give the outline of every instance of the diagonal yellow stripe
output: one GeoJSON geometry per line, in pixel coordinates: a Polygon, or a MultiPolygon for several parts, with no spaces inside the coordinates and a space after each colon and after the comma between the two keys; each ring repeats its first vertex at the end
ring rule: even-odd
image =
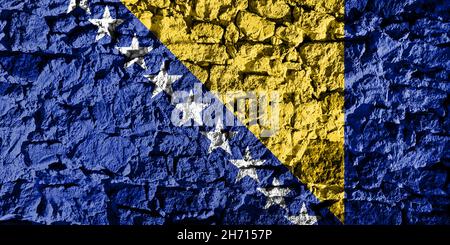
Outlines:
{"type": "Polygon", "coordinates": [[[134,14],[211,90],[223,94],[232,90],[249,91],[277,91],[283,94],[281,102],[280,125],[279,131],[273,136],[267,138],[261,137],[262,127],[255,125],[248,127],[284,165],[289,167],[294,174],[322,201],[326,200],[331,203],[330,209],[342,222],[344,218],[344,114],[343,110],[344,98],[344,59],[343,30],[344,0],[150,0],[121,0],[134,14]]]}

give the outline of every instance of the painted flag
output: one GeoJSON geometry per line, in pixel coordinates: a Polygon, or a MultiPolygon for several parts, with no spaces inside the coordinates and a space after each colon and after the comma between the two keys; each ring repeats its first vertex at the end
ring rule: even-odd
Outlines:
{"type": "Polygon", "coordinates": [[[423,0],[370,1],[362,0],[185,0],[0,0],[0,223],[75,224],[278,224],[289,225],[342,224],[450,224],[449,101],[449,56],[450,6],[446,0],[423,0]]]}

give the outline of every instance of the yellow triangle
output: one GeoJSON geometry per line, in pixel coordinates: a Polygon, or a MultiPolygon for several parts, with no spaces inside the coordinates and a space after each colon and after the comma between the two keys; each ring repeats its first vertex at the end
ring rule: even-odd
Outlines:
{"type": "MultiPolygon", "coordinates": [[[[276,0],[272,1],[218,0],[177,1],[161,0],[122,0],[132,13],[168,47],[174,55],[186,65],[194,75],[212,91],[218,92],[219,96],[231,91],[261,91],[269,94],[275,91],[281,95],[278,130],[270,137],[266,137],[267,125],[253,125],[248,127],[284,165],[289,167],[295,176],[310,189],[319,200],[331,202],[330,209],[343,223],[344,217],[344,62],[343,26],[344,4],[342,0],[276,0]]],[[[223,103],[228,104],[225,97],[223,103]]]]}

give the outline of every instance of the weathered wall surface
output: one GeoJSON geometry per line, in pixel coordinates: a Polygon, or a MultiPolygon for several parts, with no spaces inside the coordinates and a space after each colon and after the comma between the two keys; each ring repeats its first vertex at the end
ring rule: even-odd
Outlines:
{"type": "MultiPolygon", "coordinates": [[[[172,1],[166,0],[153,1],[123,0],[129,9],[210,89],[219,93],[236,90],[247,91],[277,91],[283,94],[281,103],[280,130],[276,135],[268,138],[260,137],[261,141],[321,200],[328,200],[331,205],[331,210],[339,217],[343,218],[343,158],[343,130],[344,118],[343,109],[344,65],[343,61],[344,47],[344,1],[340,0],[301,1],[285,0],[268,1],[252,0],[213,0],[172,1]]],[[[262,128],[257,125],[249,128],[256,136],[260,136],[262,128]]]]}
{"type": "Polygon", "coordinates": [[[345,58],[346,72],[345,76],[346,152],[346,221],[351,224],[450,224],[449,177],[449,94],[450,90],[449,77],[450,66],[449,53],[450,8],[447,1],[346,1],[346,39],[345,58]]]}
{"type": "MultiPolygon", "coordinates": [[[[200,83],[190,71],[118,0],[71,1],[81,6],[71,9],[68,0],[15,1],[0,0],[0,223],[81,224],[149,224],[189,223],[214,224],[339,224],[335,216],[283,165],[266,148],[245,126],[227,127],[229,148],[216,148],[210,151],[213,140],[204,135],[216,128],[206,126],[178,127],[171,122],[171,114],[175,106],[166,92],[153,96],[157,86],[147,78],[160,73],[163,62],[167,73],[179,77],[172,85],[173,91],[188,91],[200,83]],[[99,26],[94,25],[92,20],[102,18],[108,8],[112,18],[121,20],[121,24],[112,28],[110,34],[98,39],[99,26]],[[135,57],[122,53],[119,48],[130,48],[136,39],[141,47],[150,47],[135,57]],[[250,160],[259,164],[246,166],[250,160]],[[244,161],[243,167],[235,162],[244,161]],[[133,60],[138,62],[128,67],[133,60]]],[[[209,63],[203,66],[192,61],[192,65],[205,71],[209,78],[208,64],[223,69],[230,58],[226,46],[216,40],[224,30],[220,25],[204,23],[191,31],[199,38],[194,41],[197,55],[209,63]],[[217,47],[225,52],[210,53],[217,47]]],[[[246,47],[252,52],[262,52],[260,47],[270,43],[246,47]]],[[[192,52],[182,43],[177,43],[190,58],[192,52]]],[[[272,58],[263,58],[265,67],[272,58]]],[[[164,11],[162,7],[151,11],[164,11]]]]}
{"type": "Polygon", "coordinates": [[[345,1],[252,1],[225,0],[205,1],[127,0],[126,5],[145,23],[146,28],[118,1],[88,0],[90,11],[79,7],[68,14],[68,0],[15,1],[0,0],[0,223],[33,222],[48,224],[165,224],[169,223],[242,224],[291,224],[296,220],[320,216],[319,224],[337,224],[335,215],[351,224],[449,224],[449,99],[449,9],[444,0],[382,1],[351,0],[345,1]],[[254,135],[243,127],[228,129],[239,131],[229,141],[231,154],[222,149],[208,150],[212,142],[203,133],[214,129],[207,127],[174,127],[169,118],[173,107],[167,94],[152,97],[155,87],[144,75],[156,75],[164,61],[170,74],[183,76],[173,86],[173,90],[189,90],[196,80],[191,71],[210,89],[219,93],[231,90],[283,91],[282,128],[275,137],[258,139],[262,128],[250,127],[254,135]],[[124,67],[128,59],[116,49],[129,46],[135,34],[142,46],[152,46],[153,50],[144,58],[148,69],[138,66],[124,67]],[[113,18],[123,19],[124,23],[116,28],[113,36],[95,40],[99,29],[88,20],[101,17],[108,5],[113,18]],[[251,149],[250,157],[266,162],[255,170],[258,182],[248,176],[237,181],[240,170],[230,161],[244,158],[247,146],[251,149]],[[265,209],[266,204],[274,201],[257,189],[289,188],[283,199],[285,207],[277,204],[265,209]],[[148,28],[167,45],[176,57],[150,33],[148,28]],[[346,206],[344,210],[344,145],[345,149],[345,182],[346,206]],[[282,167],[267,148],[290,169],[282,167]],[[302,217],[302,205],[308,208],[302,217]],[[305,185],[299,184],[292,171],[305,185]]]}

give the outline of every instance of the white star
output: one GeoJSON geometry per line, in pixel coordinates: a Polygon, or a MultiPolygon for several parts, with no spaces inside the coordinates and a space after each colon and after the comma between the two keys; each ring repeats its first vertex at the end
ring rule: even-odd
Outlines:
{"type": "Polygon", "coordinates": [[[289,216],[287,217],[290,222],[296,225],[312,225],[317,224],[318,220],[318,217],[309,215],[306,206],[304,202],[301,208],[300,213],[298,216],[289,216]]]}
{"type": "Polygon", "coordinates": [[[203,125],[202,115],[202,111],[208,106],[208,104],[200,103],[195,102],[193,98],[193,93],[194,92],[190,91],[189,98],[188,102],[182,103],[178,103],[175,108],[176,110],[181,111],[183,115],[178,124],[180,125],[184,125],[192,120],[199,125],[203,125]]]}
{"type": "Polygon", "coordinates": [[[88,5],[87,0],[70,0],[70,1],[67,12],[68,13],[72,12],[72,11],[78,7],[84,10],[89,14],[90,14],[89,3],[88,5]]]}
{"type": "Polygon", "coordinates": [[[248,176],[258,182],[259,182],[259,179],[255,167],[264,165],[264,161],[262,160],[256,159],[252,159],[250,153],[249,149],[247,146],[245,155],[243,159],[230,160],[230,162],[238,168],[239,168],[239,171],[236,178],[236,182],[245,177],[246,176],[248,176]]]}
{"type": "Polygon", "coordinates": [[[113,19],[110,14],[109,8],[107,6],[102,17],[102,19],[89,19],[90,22],[98,27],[98,32],[96,37],[96,41],[97,41],[104,37],[105,35],[112,36],[114,31],[116,27],[124,22],[122,19],[113,19]]]}
{"type": "Polygon", "coordinates": [[[274,186],[267,188],[258,188],[258,191],[262,192],[267,198],[267,201],[264,208],[266,209],[272,206],[273,205],[278,205],[282,207],[282,208],[286,208],[286,206],[284,198],[291,190],[290,189],[286,187],[282,187],[280,183],[277,179],[274,179],[272,185],[274,186]]]}
{"type": "Polygon", "coordinates": [[[145,75],[143,76],[149,79],[149,80],[155,84],[155,89],[154,89],[152,94],[152,98],[154,97],[163,91],[170,95],[173,93],[172,86],[173,83],[182,77],[181,75],[168,75],[167,71],[164,69],[164,65],[163,65],[160,70],[158,74],[156,76],[152,75],[145,75]]]}
{"type": "Polygon", "coordinates": [[[135,63],[136,63],[142,67],[143,69],[147,69],[144,58],[145,55],[150,52],[153,48],[151,47],[141,47],[140,48],[138,39],[135,34],[132,40],[131,46],[129,47],[116,47],[119,51],[120,52],[126,56],[130,60],[126,63],[125,64],[126,69],[135,63]]]}
{"type": "Polygon", "coordinates": [[[208,154],[209,152],[210,154],[213,150],[217,148],[221,148],[229,154],[231,155],[231,149],[228,141],[231,136],[231,133],[223,132],[224,127],[221,119],[219,119],[217,123],[216,127],[214,131],[204,132],[201,133],[206,136],[211,142],[209,146],[208,154]]]}

